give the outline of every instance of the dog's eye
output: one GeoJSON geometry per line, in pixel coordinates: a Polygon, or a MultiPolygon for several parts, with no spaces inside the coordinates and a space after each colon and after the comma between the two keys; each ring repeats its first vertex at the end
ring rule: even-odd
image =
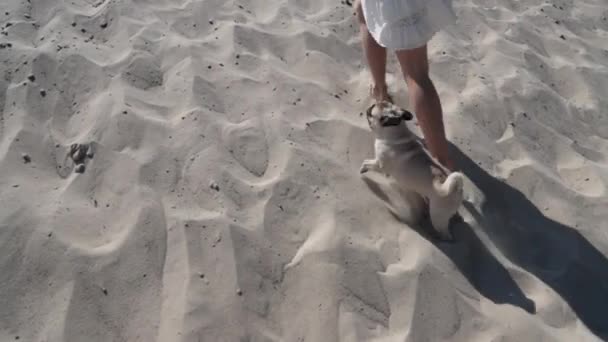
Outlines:
{"type": "Polygon", "coordinates": [[[412,120],[413,118],[413,114],[410,112],[406,110],[402,110],[400,114],[401,118],[406,121],[412,120]]]}

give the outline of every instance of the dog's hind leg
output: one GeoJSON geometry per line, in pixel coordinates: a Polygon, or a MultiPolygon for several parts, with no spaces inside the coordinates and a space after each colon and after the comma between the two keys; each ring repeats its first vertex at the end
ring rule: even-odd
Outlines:
{"type": "Polygon", "coordinates": [[[399,193],[402,199],[407,207],[409,211],[409,221],[412,223],[419,223],[428,210],[428,205],[424,198],[416,192],[411,190],[400,190],[399,193]]]}
{"type": "Polygon", "coordinates": [[[454,213],[450,211],[448,207],[444,205],[440,199],[431,199],[429,211],[431,222],[433,226],[439,235],[442,240],[449,241],[453,240],[453,237],[450,231],[449,226],[450,220],[454,213]]]}

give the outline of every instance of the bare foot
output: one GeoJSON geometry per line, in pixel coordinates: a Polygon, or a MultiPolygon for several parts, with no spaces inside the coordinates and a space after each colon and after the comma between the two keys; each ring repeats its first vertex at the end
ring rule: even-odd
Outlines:
{"type": "Polygon", "coordinates": [[[370,96],[374,99],[376,103],[387,101],[392,103],[393,101],[392,97],[388,94],[388,87],[385,85],[381,87],[376,85],[371,85],[370,88],[370,96]]]}

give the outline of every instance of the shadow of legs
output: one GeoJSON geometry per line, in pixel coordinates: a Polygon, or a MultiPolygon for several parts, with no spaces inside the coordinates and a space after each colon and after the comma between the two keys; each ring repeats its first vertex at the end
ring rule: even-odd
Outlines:
{"type": "Polygon", "coordinates": [[[472,212],[479,223],[487,233],[492,242],[515,264],[534,275],[558,293],[570,306],[584,324],[593,332],[603,338],[608,338],[608,259],[576,230],[546,217],[520,191],[493,177],[486,172],[457,148],[453,144],[451,154],[460,168],[485,195],[485,202],[481,205],[481,213],[472,212]]]}
{"type": "MultiPolygon", "coordinates": [[[[453,220],[452,231],[456,238],[456,243],[444,243],[439,241],[435,232],[427,218],[410,226],[422,236],[431,242],[451,260],[478,292],[490,300],[498,304],[509,304],[517,306],[530,313],[536,312],[534,302],[527,298],[503,266],[482,243],[468,224],[461,221],[453,220]]],[[[387,189],[388,184],[380,183],[364,176],[363,180],[373,193],[387,205],[395,218],[403,222],[399,216],[392,211],[398,210],[398,205],[395,201],[395,196],[388,193],[396,189],[387,189]]]]}

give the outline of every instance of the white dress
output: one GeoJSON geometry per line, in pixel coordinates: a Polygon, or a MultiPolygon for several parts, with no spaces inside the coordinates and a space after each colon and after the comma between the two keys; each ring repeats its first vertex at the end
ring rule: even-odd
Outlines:
{"type": "Polygon", "coordinates": [[[423,46],[439,31],[446,26],[452,24],[456,19],[451,0],[362,0],[362,8],[368,29],[373,37],[381,46],[395,50],[407,50],[423,46]]]}

